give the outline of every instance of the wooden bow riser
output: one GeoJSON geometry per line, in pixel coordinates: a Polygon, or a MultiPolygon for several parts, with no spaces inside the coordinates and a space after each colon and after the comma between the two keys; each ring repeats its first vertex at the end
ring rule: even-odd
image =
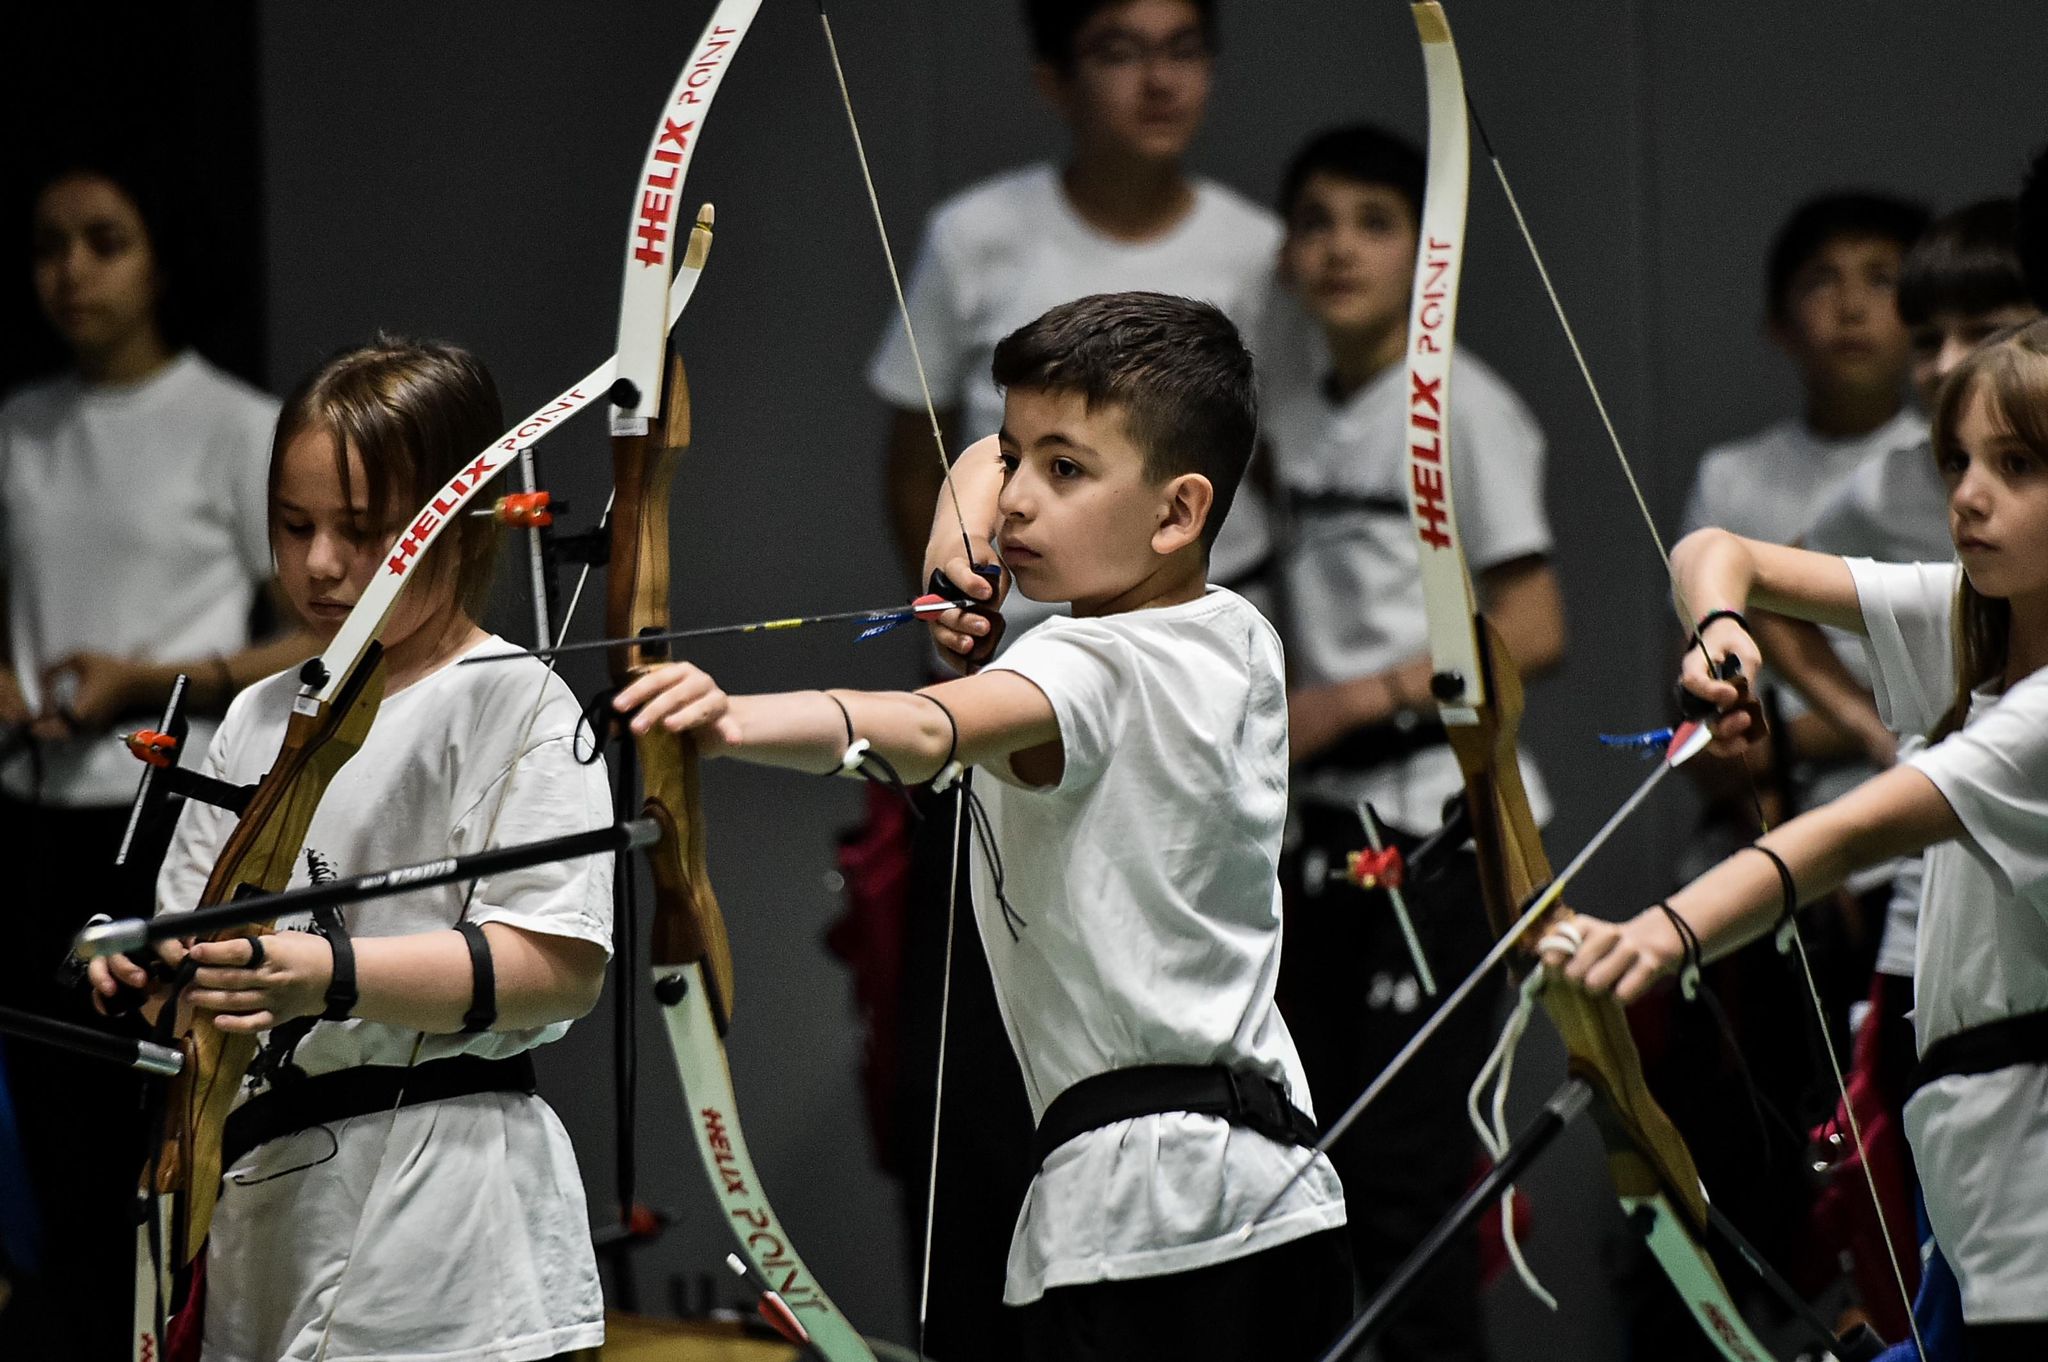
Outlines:
{"type": "MultiPolygon", "coordinates": [[[[660,728],[634,741],[644,789],[643,815],[656,821],[662,837],[648,852],[656,893],[650,972],[678,1065],[692,1136],[726,1224],[761,1283],[776,1291],[807,1332],[811,1348],[827,1362],[873,1362],[873,1354],[823,1290],[794,1247],[766,1194],[743,1133],[723,1042],[731,1021],[733,966],[724,919],[710,883],[696,744],[660,728]]],[[[645,436],[614,436],[613,551],[608,585],[607,632],[616,638],[667,630],[669,623],[669,489],[679,457],[689,443],[689,398],[681,362],[671,356],[666,382],[664,418],[645,436]]],[[[613,652],[612,676],[619,685],[668,660],[665,645],[630,645],[613,652]]]]}
{"type": "MultiPolygon", "coordinates": [[[[659,729],[634,740],[645,793],[642,813],[661,827],[662,839],[648,853],[657,894],[651,948],[656,968],[702,964],[714,1019],[722,1036],[730,1023],[735,973],[724,919],[709,877],[705,824],[701,816],[699,762],[695,741],[659,729]]],[[[613,556],[607,587],[606,632],[616,638],[669,629],[670,489],[677,463],[690,442],[690,401],[681,358],[670,357],[662,418],[645,436],[614,436],[613,556]]],[[[666,645],[632,645],[615,650],[611,663],[614,682],[622,685],[668,660],[666,645]]]]}
{"type": "MultiPolygon", "coordinates": [[[[1623,1008],[1611,995],[1597,997],[1560,985],[1542,990],[1542,1001],[1566,1043],[1570,1072],[1590,1083],[1601,1099],[1593,1105],[1618,1193],[1627,1198],[1667,1197],[1701,1235],[1706,1232],[1707,1216],[1698,1172],[1682,1139],[1649,1090],[1623,1008]]],[[[1481,711],[1480,724],[1450,726],[1449,737],[1466,777],[1467,798],[1478,846],[1495,848],[1496,854],[1479,858],[1486,908],[1496,933],[1507,931],[1554,875],[1529,809],[1515,744],[1524,706],[1520,677],[1496,630],[1481,615],[1478,624],[1491,704],[1481,711]]],[[[1560,903],[1524,935],[1518,967],[1525,970],[1535,962],[1534,947],[1554,918],[1570,911],[1560,903]]]]}
{"type": "MultiPolygon", "coordinates": [[[[361,748],[381,702],[386,676],[380,649],[372,649],[330,705],[317,713],[293,713],[278,760],[262,781],[224,848],[197,907],[208,907],[250,894],[278,892],[288,886],[313,816],[336,774],[361,748]]],[[[259,1045],[256,1036],[221,1032],[204,1013],[181,1003],[177,1040],[186,1060],[167,1097],[155,1188],[161,1194],[183,1193],[177,1213],[177,1260],[188,1263],[205,1240],[220,1187],[223,1125],[259,1045]]],[[[260,935],[270,927],[258,922],[219,933],[214,940],[260,935]]]]}

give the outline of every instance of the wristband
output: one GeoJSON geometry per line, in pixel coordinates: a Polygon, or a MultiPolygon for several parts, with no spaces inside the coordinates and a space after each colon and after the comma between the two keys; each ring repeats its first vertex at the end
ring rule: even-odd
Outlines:
{"type": "Polygon", "coordinates": [[[325,994],[326,1009],[321,1013],[321,1020],[340,1021],[349,1019],[358,1001],[358,994],[355,963],[352,946],[348,933],[339,921],[338,917],[324,933],[332,952],[332,966],[330,982],[325,994]]]}
{"type": "Polygon", "coordinates": [[[1682,962],[1678,977],[1682,995],[1688,1002],[1696,1000],[1702,983],[1702,970],[1704,955],[1702,943],[1696,931],[1690,923],[1673,909],[1667,900],[1659,900],[1655,906],[1665,917],[1680,940],[1682,953],[1682,962]]]}
{"type": "Polygon", "coordinates": [[[838,710],[845,730],[847,745],[842,751],[839,762],[833,769],[821,774],[830,777],[859,775],[868,750],[869,744],[857,739],[848,708],[838,697],[829,691],[820,691],[838,710]]]}
{"type": "Polygon", "coordinates": [[[1786,861],[1774,850],[1757,841],[1746,848],[1764,855],[1771,862],[1779,878],[1784,907],[1774,929],[1775,943],[1781,954],[1789,950],[1796,930],[1796,912],[1799,905],[1799,897],[1793,875],[1786,861]]]}
{"type": "Polygon", "coordinates": [[[935,705],[948,721],[950,733],[949,747],[944,760],[929,781],[931,789],[936,793],[943,793],[957,782],[964,769],[957,759],[959,740],[959,731],[957,722],[949,707],[927,691],[912,692],[935,705]]]}
{"type": "Polygon", "coordinates": [[[1737,623],[1745,633],[1755,638],[1745,614],[1735,609],[1717,609],[1706,614],[1697,622],[1688,646],[1697,646],[1706,628],[1719,620],[1728,619],[1737,623]]]}

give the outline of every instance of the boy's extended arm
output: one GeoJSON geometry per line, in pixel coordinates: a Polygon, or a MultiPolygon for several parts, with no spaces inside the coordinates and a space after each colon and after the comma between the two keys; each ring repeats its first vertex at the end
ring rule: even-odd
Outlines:
{"type": "Polygon", "coordinates": [[[999,670],[941,683],[919,692],[802,692],[732,697],[715,745],[706,745],[706,753],[818,774],[834,774],[852,741],[863,741],[911,784],[933,779],[952,760],[976,766],[1030,754],[1028,765],[1042,770],[1048,746],[1057,750],[1059,730],[1052,706],[1037,686],[1017,673],[999,670]]]}
{"type": "Polygon", "coordinates": [[[1009,759],[1015,772],[1032,785],[1057,780],[1060,756],[1058,722],[1051,703],[1036,685],[1015,672],[1000,670],[940,683],[918,692],[813,691],[727,696],[710,676],[690,663],[675,663],[649,671],[620,692],[613,702],[640,735],[660,726],[674,733],[694,733],[703,756],[723,756],[820,775],[837,775],[852,743],[863,742],[909,783],[935,778],[952,760],[974,766],[1009,759]]]}

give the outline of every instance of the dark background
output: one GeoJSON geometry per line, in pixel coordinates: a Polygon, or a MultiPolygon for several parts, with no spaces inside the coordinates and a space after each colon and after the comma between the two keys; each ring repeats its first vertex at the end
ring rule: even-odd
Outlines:
{"type": "MultiPolygon", "coordinates": [[[[209,354],[279,391],[327,352],[382,327],[456,339],[486,356],[515,415],[550,397],[610,351],[628,195],[654,113],[711,4],[552,5],[504,0],[493,5],[121,6],[41,19],[16,50],[9,142],[23,170],[46,145],[94,124],[117,130],[179,169],[209,306],[196,309],[209,354]]],[[[2025,0],[1946,8],[1894,0],[1824,5],[1460,2],[1451,7],[1472,96],[1506,163],[1662,529],[1671,529],[1701,449],[1794,410],[1792,377],[1761,335],[1761,265],[1769,237],[1793,204],[1824,189],[1863,184],[1922,197],[1938,210],[2015,189],[2029,152],[2048,138],[2037,95],[2044,20],[2025,0]]],[[[697,439],[678,480],[674,576],[678,625],[877,604],[898,598],[878,475],[884,413],[860,378],[890,298],[812,4],[771,0],[735,61],[686,189],[719,205],[719,242],[679,341],[691,368],[697,439]]],[[[845,975],[818,942],[833,914],[832,834],[859,810],[855,787],[718,767],[705,795],[740,974],[731,1055],[755,1157],[795,1241],[842,1306],[872,1332],[906,1338],[909,1311],[891,1186],[873,1167],[854,1084],[858,1045],[845,975]]],[[[1642,771],[1595,748],[1592,735],[1661,721],[1673,640],[1662,572],[1489,171],[1477,162],[1461,335],[1531,401],[1551,438],[1550,501],[1574,647],[1563,673],[1531,689],[1528,740],[1559,798],[1550,845],[1566,854],[1595,829],[1642,771]]],[[[845,0],[832,7],[887,216],[907,268],[925,211],[974,179],[1058,148],[1059,127],[1032,94],[1015,6],[995,0],[845,0]]],[[[1222,0],[1224,54],[1198,168],[1265,200],[1287,155],[1315,128],[1364,117],[1422,134],[1421,70],[1406,7],[1387,0],[1222,0]]],[[[1531,1178],[1538,1222],[1529,1257],[1565,1304],[1552,1318],[1506,1284],[1491,1297],[1500,1338],[1539,1337],[1556,1356],[1613,1357],[1621,1345],[1600,1262],[1620,1220],[1583,1124],[1531,1178]]],[[[639,1269],[652,1303],[671,1274],[725,1273],[663,1040],[643,1036],[642,1194],[681,1219],[639,1269]]],[[[915,672],[917,642],[901,635],[852,649],[839,634],[816,632],[702,649],[698,656],[732,688],[900,684],[915,672]]],[[[599,1220],[612,1204],[609,1044],[602,1011],[542,1056],[545,1086],[577,1142],[599,1220]]],[[[1681,796],[1656,805],[1580,880],[1579,906],[1618,915],[1661,892],[1691,816],[1681,796]]],[[[557,487],[582,510],[601,504],[607,470],[601,422],[591,417],[543,446],[557,487]]],[[[8,279],[0,377],[11,383],[52,358],[18,270],[8,279]]],[[[1521,1072],[1525,1103],[1548,1091],[1559,1066],[1541,1027],[1521,1072]]],[[[16,171],[0,249],[26,260],[26,182],[16,171]]],[[[499,627],[525,638],[524,608],[507,595],[499,627]]],[[[571,666],[579,691],[597,683],[595,667],[571,666]]]]}

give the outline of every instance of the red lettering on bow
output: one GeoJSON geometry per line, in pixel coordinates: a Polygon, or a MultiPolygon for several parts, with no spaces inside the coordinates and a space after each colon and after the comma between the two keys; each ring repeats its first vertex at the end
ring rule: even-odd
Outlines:
{"type": "Polygon", "coordinates": [[[695,120],[681,121],[666,120],[653,159],[659,165],[650,165],[644,176],[635,236],[639,243],[632,254],[635,260],[646,265],[666,267],[675,201],[672,191],[678,183],[680,163],[689,150],[689,141],[695,129],[695,120]]]}
{"type": "Polygon", "coordinates": [[[1425,412],[1440,416],[1442,408],[1442,391],[1444,380],[1441,376],[1434,379],[1425,379],[1420,372],[1411,369],[1411,393],[1410,397],[1411,421],[1419,422],[1427,418],[1421,413],[1425,412]]]}
{"type": "MultiPolygon", "coordinates": [[[[1449,548],[1452,542],[1448,531],[1449,511],[1445,501],[1446,489],[1442,467],[1431,467],[1418,463],[1412,465],[1412,506],[1419,538],[1433,549],[1449,548]]],[[[1423,457],[1422,446],[1416,446],[1417,457],[1423,457]]],[[[1427,456],[1433,460],[1437,455],[1433,449],[1427,456]]]]}

